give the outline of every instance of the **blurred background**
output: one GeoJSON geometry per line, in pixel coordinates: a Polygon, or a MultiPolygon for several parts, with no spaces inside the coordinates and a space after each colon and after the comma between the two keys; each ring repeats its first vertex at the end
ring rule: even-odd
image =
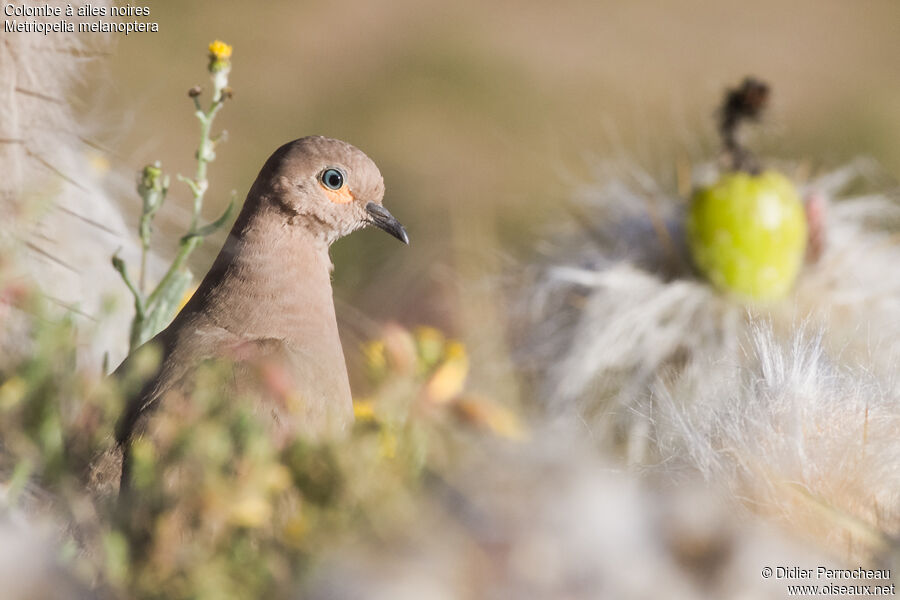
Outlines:
{"type": "MultiPolygon", "coordinates": [[[[170,173],[192,173],[198,132],[186,91],[195,84],[205,85],[206,44],[217,38],[234,45],[231,84],[236,94],[215,123],[230,133],[210,170],[211,187],[205,212],[211,219],[222,210],[233,188],[241,201],[265,159],[282,142],[313,133],[342,138],[365,150],[380,166],[387,186],[386,205],[407,225],[413,244],[407,249],[375,230],[351,236],[333,247],[336,294],[345,330],[365,328],[363,314],[379,320],[393,317],[409,324],[427,322],[461,333],[497,309],[479,297],[479,280],[495,272],[507,256],[528,255],[547,223],[562,212],[575,187],[589,181],[596,160],[626,155],[664,180],[673,178],[677,160],[712,158],[716,148],[712,117],[723,90],[750,73],[770,82],[775,92],[765,126],[752,143],[764,156],[800,160],[814,155],[814,167],[832,167],[859,155],[875,157],[894,176],[900,172],[900,4],[896,0],[711,2],[697,0],[628,2],[567,0],[563,2],[323,1],[251,3],[226,0],[217,2],[152,3],[150,20],[160,23],[160,33],[120,36],[108,64],[110,78],[97,101],[114,161],[136,170],[159,158],[170,173]]],[[[173,250],[188,218],[186,187],[173,181],[172,193],[157,222],[173,250]]],[[[194,254],[194,272],[203,273],[220,246],[224,233],[194,254]]],[[[137,195],[121,198],[137,212],[137,195]]]]}

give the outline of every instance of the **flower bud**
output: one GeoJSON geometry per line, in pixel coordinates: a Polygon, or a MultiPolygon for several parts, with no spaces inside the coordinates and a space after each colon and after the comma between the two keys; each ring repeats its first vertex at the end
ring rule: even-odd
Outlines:
{"type": "Polygon", "coordinates": [[[160,205],[169,185],[169,178],[163,174],[161,165],[158,161],[154,163],[146,165],[141,172],[137,187],[137,190],[144,202],[144,213],[154,212],[160,205]]]}

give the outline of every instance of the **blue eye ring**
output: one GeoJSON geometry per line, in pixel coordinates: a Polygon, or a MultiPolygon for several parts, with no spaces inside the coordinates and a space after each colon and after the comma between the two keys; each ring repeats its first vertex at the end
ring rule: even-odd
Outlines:
{"type": "Polygon", "coordinates": [[[320,180],[324,187],[330,190],[336,191],[340,189],[344,186],[345,178],[343,172],[336,168],[328,168],[321,173],[320,180]]]}

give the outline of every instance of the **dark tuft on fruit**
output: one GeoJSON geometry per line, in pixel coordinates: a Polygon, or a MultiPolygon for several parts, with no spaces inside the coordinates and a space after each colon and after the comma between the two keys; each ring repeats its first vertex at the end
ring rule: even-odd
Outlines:
{"type": "Polygon", "coordinates": [[[727,90],[720,111],[719,131],[723,142],[725,152],[729,158],[732,170],[740,170],[755,174],[760,170],[757,160],[751,152],[742,146],[738,138],[738,131],[741,124],[745,121],[757,121],[766,107],[770,92],[768,84],[752,77],[746,77],[739,87],[727,90]]]}

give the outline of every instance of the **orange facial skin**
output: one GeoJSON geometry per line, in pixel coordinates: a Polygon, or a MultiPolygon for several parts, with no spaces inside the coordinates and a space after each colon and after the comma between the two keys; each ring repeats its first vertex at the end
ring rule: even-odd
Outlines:
{"type": "Polygon", "coordinates": [[[346,185],[338,190],[331,190],[323,186],[322,186],[329,200],[334,203],[341,204],[346,204],[351,202],[355,199],[352,193],[346,185]]]}

